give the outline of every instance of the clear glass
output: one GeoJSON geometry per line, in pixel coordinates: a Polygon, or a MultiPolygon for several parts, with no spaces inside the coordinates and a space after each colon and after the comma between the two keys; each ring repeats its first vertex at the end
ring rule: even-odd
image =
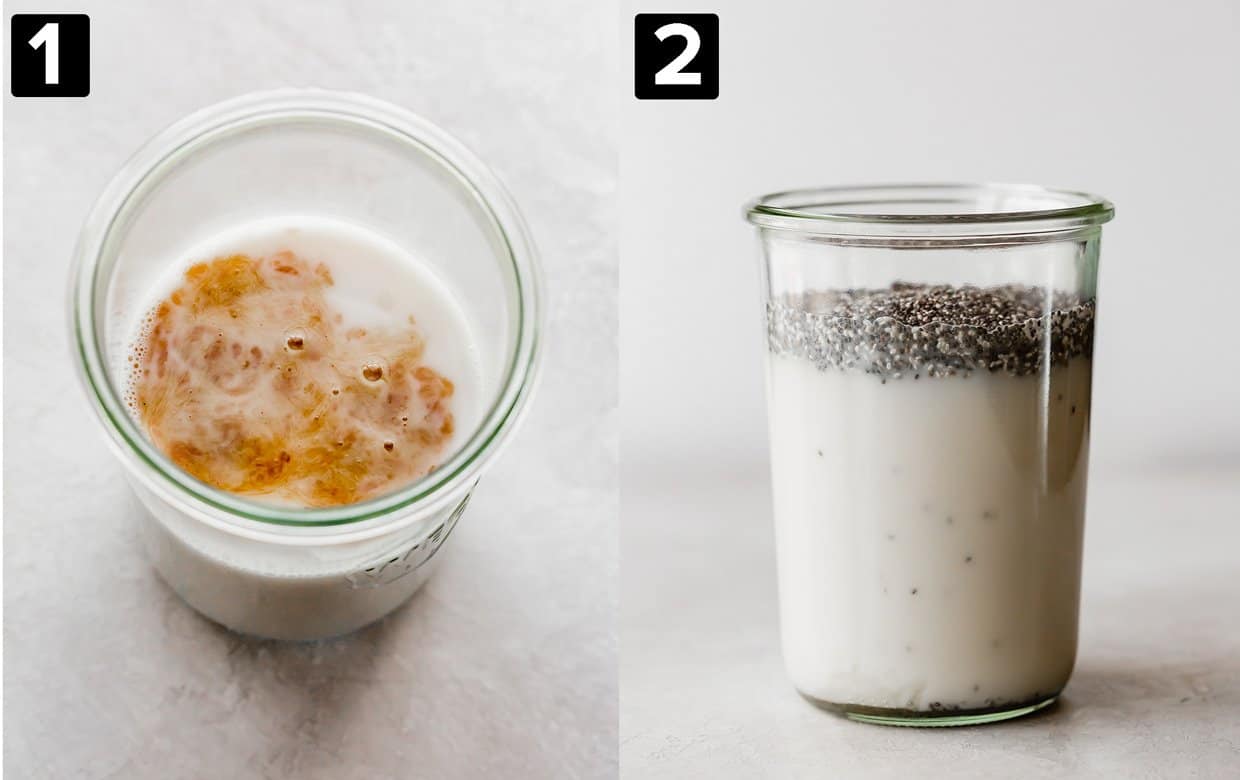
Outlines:
{"type": "Polygon", "coordinates": [[[312,90],[283,90],[244,96],[197,112],[166,129],[142,148],[111,181],[82,228],[72,280],[70,312],[78,369],[89,399],[145,510],[141,514],[148,550],[159,573],[189,603],[210,618],[240,632],[275,638],[308,639],[345,633],[378,619],[407,599],[427,577],[432,559],[460,516],[479,477],[516,428],[534,390],[539,366],[542,280],[528,232],[508,193],[476,157],[444,132],[400,108],[360,95],[312,90]],[[315,509],[279,507],[216,490],[181,471],[150,443],[122,401],[133,318],[142,316],[152,286],[185,247],[241,222],[286,215],[327,217],[361,226],[392,241],[430,265],[464,309],[479,343],[484,403],[479,423],[432,475],[391,493],[354,505],[315,509]]]}
{"type": "Polygon", "coordinates": [[[858,720],[901,725],[956,725],[996,721],[1036,711],[1054,701],[1070,677],[1076,654],[1100,227],[1114,215],[1110,203],[1090,195],[1019,185],[897,185],[780,193],[752,203],[747,216],[759,229],[763,249],[769,427],[783,655],[788,673],[799,693],[820,706],[858,720]]]}

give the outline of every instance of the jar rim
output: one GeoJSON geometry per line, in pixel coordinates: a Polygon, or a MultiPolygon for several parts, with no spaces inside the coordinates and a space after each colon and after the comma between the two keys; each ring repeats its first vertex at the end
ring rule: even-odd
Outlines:
{"type": "Polygon", "coordinates": [[[281,527],[314,529],[388,519],[412,522],[436,512],[477,483],[482,467],[498,452],[522,418],[535,389],[541,369],[544,283],[533,241],[513,198],[492,171],[460,142],[430,122],[398,106],[362,94],[315,89],[284,89],[251,93],[203,108],[178,120],[143,144],[108,183],[82,227],[70,275],[70,322],[79,377],[113,447],[136,475],[201,518],[215,523],[212,511],[223,512],[227,520],[258,521],[261,535],[281,527]],[[500,389],[473,433],[437,471],[400,489],[366,501],[326,508],[283,507],[259,502],[209,486],[180,469],[149,441],[129,414],[110,377],[94,330],[100,261],[109,253],[113,230],[154,184],[189,154],[229,135],[252,128],[307,121],[329,121],[402,142],[444,167],[491,222],[508,254],[516,295],[516,335],[500,389]]]}
{"type": "Polygon", "coordinates": [[[877,239],[937,239],[956,240],[966,237],[1043,237],[1090,229],[1112,220],[1115,207],[1104,198],[1085,192],[1014,183],[909,183],[825,187],[784,191],[765,195],[746,205],[747,220],[760,227],[826,236],[850,236],[877,239]]]}

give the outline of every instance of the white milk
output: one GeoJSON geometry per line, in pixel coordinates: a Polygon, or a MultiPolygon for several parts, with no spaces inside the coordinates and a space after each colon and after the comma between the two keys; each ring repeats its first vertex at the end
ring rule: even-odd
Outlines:
{"type": "Polygon", "coordinates": [[[913,711],[970,710],[1039,702],[1061,691],[1075,659],[1086,473],[1091,362],[1079,356],[1043,377],[980,372],[965,376],[887,379],[856,371],[820,370],[802,357],[768,355],[771,451],[783,647],[788,674],[800,692],[821,702],[913,711]]]}
{"type": "MultiPolygon", "coordinates": [[[[234,254],[264,257],[287,249],[312,265],[323,263],[332,271],[334,283],[326,292],[329,301],[351,326],[370,327],[404,323],[412,315],[426,341],[425,361],[457,384],[453,404],[457,422],[457,441],[464,441],[478,424],[482,411],[480,361],[472,329],[463,309],[448,288],[428,266],[385,237],[349,222],[321,217],[287,216],[252,221],[219,233],[205,241],[186,248],[150,290],[147,305],[132,308],[126,312],[130,322],[120,331],[129,334],[128,344],[140,340],[147,312],[181,283],[186,269],[197,262],[234,254]]],[[[113,376],[127,377],[129,348],[111,349],[113,376]]]]}
{"type": "Polygon", "coordinates": [[[182,599],[212,620],[240,633],[276,639],[309,640],[343,635],[374,622],[405,602],[425,583],[440,559],[437,555],[465,508],[468,495],[458,505],[444,509],[422,533],[394,533],[366,542],[324,547],[273,545],[222,534],[174,510],[139,483],[134,489],[148,511],[142,515],[142,538],[155,569],[182,599]]]}
{"type": "MultiPolygon", "coordinates": [[[[285,639],[311,639],[347,633],[379,618],[408,598],[427,578],[430,562],[464,508],[464,502],[449,506],[429,525],[364,541],[324,547],[302,542],[283,544],[256,541],[218,531],[167,506],[142,485],[134,486],[151,514],[144,518],[144,539],[154,565],[177,593],[204,615],[242,633],[285,639]]],[[[178,286],[186,269],[194,263],[232,254],[264,256],[287,250],[312,263],[325,263],[335,280],[327,295],[348,326],[373,327],[405,322],[412,315],[425,342],[425,360],[455,383],[456,430],[443,458],[449,457],[472,433],[482,416],[480,364],[469,321],[450,291],[427,266],[390,241],[353,224],[327,219],[295,216],[247,223],[186,249],[150,293],[148,307],[133,312],[127,331],[140,338],[145,313],[178,286]]],[[[115,376],[127,375],[126,350],[112,350],[122,362],[113,368],[115,376]]]]}

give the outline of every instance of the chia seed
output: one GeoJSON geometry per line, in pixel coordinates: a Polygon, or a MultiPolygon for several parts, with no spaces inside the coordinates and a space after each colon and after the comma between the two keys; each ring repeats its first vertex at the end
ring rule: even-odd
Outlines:
{"type": "Polygon", "coordinates": [[[1021,377],[1039,372],[1048,358],[1052,365],[1061,365],[1076,356],[1092,357],[1095,303],[1070,293],[1054,292],[1048,297],[1044,289],[1015,285],[990,287],[926,285],[897,282],[889,288],[811,291],[767,303],[768,344],[772,353],[809,359],[818,369],[860,370],[878,376],[882,380],[915,377],[967,376],[975,371],[1004,372],[1021,377]]]}

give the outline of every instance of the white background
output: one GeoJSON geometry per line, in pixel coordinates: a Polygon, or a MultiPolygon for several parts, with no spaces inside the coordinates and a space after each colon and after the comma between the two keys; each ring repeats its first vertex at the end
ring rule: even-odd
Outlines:
{"type": "MultiPolygon", "coordinates": [[[[86,100],[5,99],[5,327],[4,684],[6,776],[26,778],[323,778],[611,776],[616,763],[616,357],[615,150],[613,9],[570,2],[336,2],[115,0],[72,4],[92,17],[92,93],[86,100]],[[73,378],[63,312],[68,268],[77,229],[106,180],[144,139],[190,110],[248,91],[283,86],[315,86],[363,91],[404,105],[454,134],[494,168],[520,204],[543,256],[551,302],[549,351],[542,388],[522,431],[484,479],[430,583],[393,617],[348,639],[314,645],[251,641],[225,632],[192,613],[157,579],[140,553],[129,493],[73,378]]],[[[64,4],[27,1],[9,11],[64,4]]]]}
{"type": "Polygon", "coordinates": [[[835,1],[628,4],[619,20],[627,44],[636,12],[701,10],[720,14],[721,96],[715,101],[636,101],[626,89],[621,135],[621,765],[627,778],[737,777],[1225,777],[1233,773],[1240,736],[1240,580],[1240,356],[1235,325],[1240,268],[1233,235],[1240,210],[1240,5],[1231,0],[1156,2],[835,1]],[[1103,231],[1080,648],[1076,672],[1059,706],[1038,717],[977,729],[914,731],[861,726],[821,713],[795,696],[779,657],[767,458],[757,240],[741,206],[762,193],[798,187],[919,180],[1026,182],[1094,191],[1114,200],[1118,216],[1103,231]]]}

